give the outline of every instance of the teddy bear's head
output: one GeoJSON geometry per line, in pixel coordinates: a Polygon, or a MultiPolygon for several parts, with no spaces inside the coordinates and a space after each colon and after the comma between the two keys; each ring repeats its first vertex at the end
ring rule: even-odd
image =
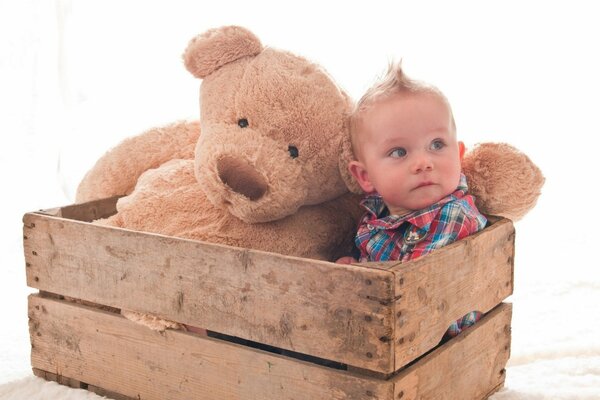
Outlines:
{"type": "Polygon", "coordinates": [[[272,221],[295,213],[300,206],[318,204],[335,198],[348,191],[345,182],[347,173],[345,164],[340,164],[340,143],[347,135],[347,117],[353,103],[320,66],[287,52],[263,47],[255,35],[241,27],[230,26],[211,30],[192,39],[183,56],[186,67],[195,77],[203,79],[200,89],[200,109],[201,135],[196,147],[195,164],[196,177],[211,202],[218,207],[224,207],[232,214],[248,223],[272,221]]]}

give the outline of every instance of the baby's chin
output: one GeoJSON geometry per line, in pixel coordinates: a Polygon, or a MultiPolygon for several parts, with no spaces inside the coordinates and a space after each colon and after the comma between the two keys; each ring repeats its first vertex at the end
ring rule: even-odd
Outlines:
{"type": "Polygon", "coordinates": [[[415,210],[420,210],[428,207],[438,202],[447,196],[450,193],[446,193],[439,190],[439,187],[436,189],[433,184],[432,186],[423,187],[418,189],[418,193],[413,193],[415,194],[415,198],[405,204],[404,207],[408,209],[415,210]]]}

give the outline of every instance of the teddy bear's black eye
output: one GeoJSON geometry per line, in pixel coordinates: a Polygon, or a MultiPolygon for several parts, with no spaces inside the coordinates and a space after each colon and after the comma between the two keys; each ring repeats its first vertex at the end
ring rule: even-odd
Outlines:
{"type": "Polygon", "coordinates": [[[297,148],[297,147],[290,145],[289,147],[288,145],[288,150],[292,158],[297,158],[299,156],[299,152],[297,148]]]}
{"type": "Polygon", "coordinates": [[[249,124],[247,119],[246,118],[242,118],[238,120],[238,125],[242,128],[246,128],[249,124]]]}

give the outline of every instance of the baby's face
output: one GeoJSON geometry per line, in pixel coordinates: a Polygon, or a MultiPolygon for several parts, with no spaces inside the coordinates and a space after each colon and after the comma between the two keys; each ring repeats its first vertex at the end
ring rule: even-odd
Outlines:
{"type": "Polygon", "coordinates": [[[424,208],[440,200],[455,190],[459,182],[461,169],[459,149],[450,109],[444,100],[438,96],[428,93],[410,93],[396,95],[378,102],[365,112],[358,125],[359,164],[364,168],[363,179],[354,174],[365,191],[376,191],[381,195],[391,214],[400,215],[407,212],[424,208]]]}

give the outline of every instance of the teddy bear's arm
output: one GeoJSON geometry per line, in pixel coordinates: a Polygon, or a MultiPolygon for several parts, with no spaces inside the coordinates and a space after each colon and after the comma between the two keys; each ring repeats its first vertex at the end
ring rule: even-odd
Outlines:
{"type": "Polygon", "coordinates": [[[155,168],[172,159],[193,159],[195,146],[200,134],[200,125],[198,121],[189,122],[185,121],[168,125],[164,127],[154,128],[134,137],[125,140],[102,156],[85,176],[78,186],[76,197],[77,203],[119,195],[129,194],[133,190],[140,175],[147,170],[155,168]]]}

